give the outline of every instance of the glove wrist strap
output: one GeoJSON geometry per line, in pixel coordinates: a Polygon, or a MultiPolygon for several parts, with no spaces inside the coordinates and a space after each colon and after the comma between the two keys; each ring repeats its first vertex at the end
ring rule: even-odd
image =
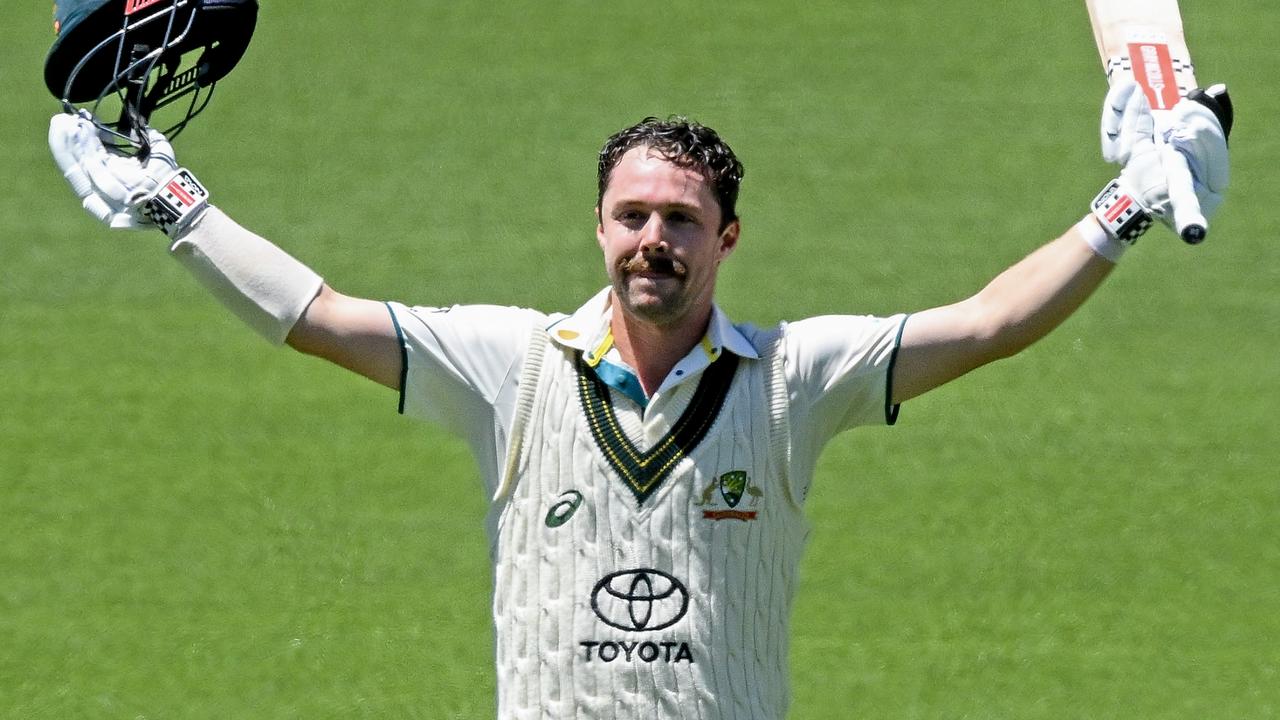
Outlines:
{"type": "Polygon", "coordinates": [[[1091,211],[1108,235],[1124,244],[1131,245],[1153,225],[1153,217],[1134,196],[1124,191],[1118,179],[1110,181],[1095,198],[1091,205],[1091,211]]]}
{"type": "Polygon", "coordinates": [[[144,202],[142,207],[143,213],[163,231],[166,235],[175,240],[182,236],[208,208],[209,191],[185,168],[181,168],[168,178],[153,195],[144,202]]]}

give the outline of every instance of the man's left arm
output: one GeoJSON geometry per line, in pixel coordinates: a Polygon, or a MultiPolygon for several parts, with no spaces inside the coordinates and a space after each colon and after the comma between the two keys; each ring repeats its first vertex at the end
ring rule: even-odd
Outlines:
{"type": "MultiPolygon", "coordinates": [[[[1121,175],[1094,199],[1091,213],[1056,240],[1050,242],[999,275],[977,294],[960,302],[916,313],[906,321],[893,371],[891,403],[897,404],[918,396],[987,363],[1016,354],[1050,332],[1078,309],[1108,276],[1122,253],[1157,219],[1172,224],[1171,194],[1197,199],[1207,215],[1219,206],[1229,178],[1225,129],[1230,127],[1229,110],[1226,119],[1213,100],[1183,100],[1175,109],[1173,127],[1157,139],[1145,94],[1132,85],[1113,88],[1104,105],[1102,128],[1104,158],[1124,165],[1121,175]],[[1181,193],[1170,193],[1169,186],[1187,175],[1164,170],[1174,151],[1190,166],[1192,187],[1181,193]]],[[[1230,106],[1222,87],[1223,104],[1230,106]]]]}
{"type": "Polygon", "coordinates": [[[1103,232],[1092,218],[1088,218],[1000,274],[980,292],[964,301],[915,313],[906,322],[893,372],[892,403],[898,404],[937,387],[989,362],[1016,354],[1050,332],[1078,309],[1111,272],[1115,264],[1097,253],[1084,239],[1084,233],[1103,232]]]}

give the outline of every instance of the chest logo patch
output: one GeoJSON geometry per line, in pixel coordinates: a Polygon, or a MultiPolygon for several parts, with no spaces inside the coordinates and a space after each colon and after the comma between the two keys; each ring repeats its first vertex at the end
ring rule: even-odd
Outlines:
{"type": "MultiPolygon", "coordinates": [[[[611,628],[629,633],[652,633],[670,628],[684,618],[689,610],[690,592],[683,582],[671,574],[652,568],[639,568],[609,573],[596,583],[590,595],[591,608],[601,622],[611,628]]],[[[633,636],[598,637],[579,641],[585,662],[621,663],[626,664],[653,663],[674,664],[695,662],[693,650],[688,640],[663,634],[647,635],[645,641],[633,636]]]]}
{"type": "Polygon", "coordinates": [[[757,519],[758,511],[736,510],[745,496],[750,498],[749,505],[756,506],[764,495],[763,491],[757,486],[751,483],[749,476],[745,471],[736,470],[725,473],[705,486],[702,490],[700,500],[694,502],[694,505],[714,508],[721,505],[721,500],[728,509],[703,509],[703,518],[713,520],[736,519],[744,522],[757,519]],[[715,497],[718,488],[720,498],[715,497]]]}
{"type": "Polygon", "coordinates": [[[545,525],[549,528],[556,528],[565,524],[576,512],[583,502],[583,497],[581,493],[575,490],[569,490],[560,495],[558,501],[551,506],[545,517],[545,525]]]}
{"type": "Polygon", "coordinates": [[[622,630],[637,632],[656,631],[672,626],[686,615],[689,604],[689,592],[681,582],[670,574],[650,568],[613,572],[600,580],[593,589],[591,596],[591,606],[599,619],[609,626],[622,630]]]}

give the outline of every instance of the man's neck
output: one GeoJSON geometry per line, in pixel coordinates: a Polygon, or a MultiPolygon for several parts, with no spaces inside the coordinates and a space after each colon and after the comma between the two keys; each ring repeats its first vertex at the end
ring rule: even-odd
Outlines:
{"type": "Polygon", "coordinates": [[[705,336],[711,313],[710,305],[688,320],[667,325],[657,325],[632,316],[623,311],[614,298],[611,325],[614,341],[623,361],[635,370],[646,396],[652,396],[678,362],[688,354],[705,336]]]}

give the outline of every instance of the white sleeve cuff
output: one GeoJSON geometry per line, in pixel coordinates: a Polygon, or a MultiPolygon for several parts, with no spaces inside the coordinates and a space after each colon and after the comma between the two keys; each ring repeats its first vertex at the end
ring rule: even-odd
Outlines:
{"type": "Polygon", "coordinates": [[[1075,227],[1082,238],[1095,252],[1113,263],[1118,263],[1120,258],[1130,245],[1125,243],[1108,233],[1091,213],[1078,222],[1075,227]]]}
{"type": "Polygon", "coordinates": [[[171,254],[199,280],[218,300],[271,343],[280,345],[322,287],[323,279],[308,267],[265,239],[241,227],[216,207],[211,206],[170,248],[171,254]]]}

